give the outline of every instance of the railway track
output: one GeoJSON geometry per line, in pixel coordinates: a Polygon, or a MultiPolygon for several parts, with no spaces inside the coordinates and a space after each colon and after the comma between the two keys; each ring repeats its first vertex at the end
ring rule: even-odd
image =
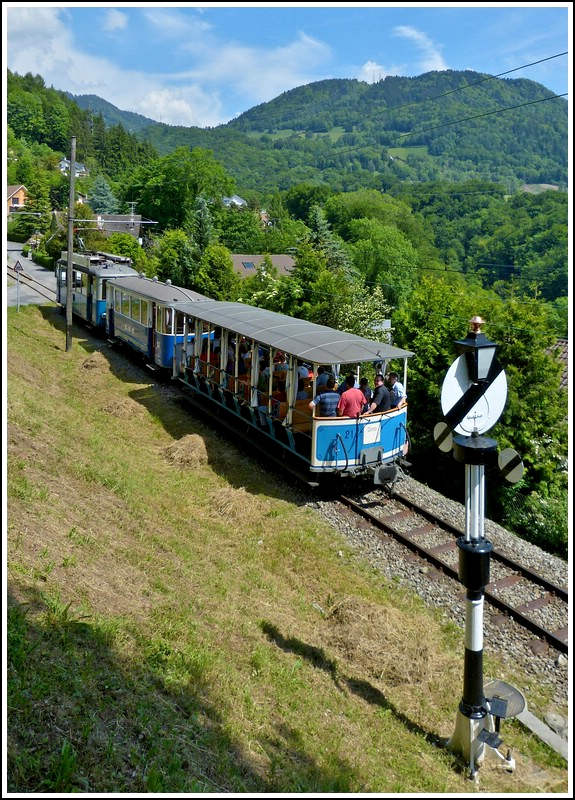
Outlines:
{"type": "Polygon", "coordinates": [[[56,292],[47,285],[27,274],[23,271],[19,273],[15,270],[13,266],[9,264],[7,266],[9,277],[14,280],[20,280],[21,285],[33,290],[38,295],[51,302],[56,303],[56,292]]]}
{"type": "MultiPolygon", "coordinates": [[[[534,648],[540,641],[566,655],[568,651],[568,592],[565,587],[556,585],[494,547],[490,559],[490,582],[484,590],[484,599],[505,618],[510,618],[535,636],[534,648]]],[[[340,496],[339,501],[353,512],[369,522],[380,537],[391,536],[442,574],[458,582],[458,593],[464,590],[458,579],[459,550],[455,541],[464,535],[464,530],[404,497],[396,490],[392,499],[381,501],[340,496]]]]}

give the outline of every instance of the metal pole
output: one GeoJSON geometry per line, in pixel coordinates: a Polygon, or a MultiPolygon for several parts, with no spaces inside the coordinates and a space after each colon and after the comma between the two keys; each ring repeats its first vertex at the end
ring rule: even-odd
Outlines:
{"type": "Polygon", "coordinates": [[[497,445],[493,440],[475,435],[470,437],[454,437],[454,453],[456,460],[465,462],[466,506],[466,525],[465,536],[458,539],[459,557],[459,579],[466,588],[466,614],[463,694],[457,714],[455,731],[448,744],[450,749],[461,753],[469,765],[470,773],[474,775],[484,756],[484,744],[479,737],[484,728],[487,711],[483,685],[483,624],[484,590],[489,581],[491,543],[484,538],[484,463],[491,461],[497,445]]]}
{"type": "Polygon", "coordinates": [[[18,270],[17,275],[17,312],[19,312],[20,300],[20,273],[18,270]]]}
{"type": "Polygon", "coordinates": [[[70,175],[68,213],[68,241],[66,289],[66,353],[72,350],[72,312],[73,290],[73,235],[75,195],[75,187],[76,137],[71,137],[70,175]]]}

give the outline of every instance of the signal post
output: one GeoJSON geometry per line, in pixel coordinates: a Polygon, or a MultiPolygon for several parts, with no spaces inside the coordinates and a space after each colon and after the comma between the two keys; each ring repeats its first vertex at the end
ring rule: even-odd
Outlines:
{"type": "Polygon", "coordinates": [[[435,442],[444,453],[452,450],[456,460],[465,465],[465,502],[466,516],[465,535],[457,540],[459,551],[459,579],[466,589],[465,643],[463,691],[457,714],[455,730],[446,747],[463,755],[473,778],[484,757],[486,745],[496,753],[505,769],[513,771],[516,765],[509,752],[505,756],[497,749],[502,742],[498,735],[500,718],[515,716],[523,710],[524,700],[518,691],[500,681],[491,683],[491,698],[486,698],[483,680],[483,621],[484,591],[489,582],[491,544],[484,536],[485,505],[484,466],[498,462],[508,482],[517,482],[523,473],[523,463],[514,451],[507,450],[498,458],[496,441],[483,435],[499,418],[506,402],[507,388],[505,373],[495,358],[496,345],[480,331],[484,321],[479,317],[473,317],[467,338],[456,342],[460,355],[448,370],[442,389],[441,401],[445,422],[437,424],[434,431],[435,442]]]}

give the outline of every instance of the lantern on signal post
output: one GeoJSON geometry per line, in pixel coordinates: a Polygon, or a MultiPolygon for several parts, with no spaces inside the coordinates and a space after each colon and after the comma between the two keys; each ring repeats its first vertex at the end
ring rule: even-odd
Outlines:
{"type": "Polygon", "coordinates": [[[470,321],[470,331],[466,339],[455,342],[459,353],[465,356],[469,378],[474,384],[488,382],[491,368],[496,362],[494,361],[497,345],[486,337],[481,331],[481,327],[484,323],[481,317],[475,316],[470,321]]]}
{"type": "MultiPolygon", "coordinates": [[[[482,762],[486,742],[506,762],[508,770],[514,768],[514,762],[502,756],[496,748],[500,741],[486,727],[494,713],[495,703],[485,698],[483,682],[483,611],[484,591],[489,581],[491,544],[484,536],[484,466],[497,462],[497,443],[483,434],[497,422],[503,410],[507,396],[507,384],[505,374],[495,357],[497,345],[480,332],[484,320],[473,316],[467,338],[455,342],[460,355],[449,369],[442,387],[441,403],[446,423],[437,423],[433,436],[443,452],[453,449],[455,459],[465,465],[465,500],[466,516],[465,535],[457,540],[459,551],[459,579],[466,589],[466,610],[464,676],[463,692],[457,715],[455,731],[448,744],[449,749],[461,753],[469,764],[471,775],[475,775],[477,765],[482,762]]],[[[507,470],[506,478],[514,483],[522,473],[522,463],[517,455],[521,467],[507,470]]]]}

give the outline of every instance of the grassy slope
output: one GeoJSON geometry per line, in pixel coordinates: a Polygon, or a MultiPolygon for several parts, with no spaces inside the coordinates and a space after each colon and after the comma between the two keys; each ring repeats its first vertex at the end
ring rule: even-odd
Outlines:
{"type": "MultiPolygon", "coordinates": [[[[454,756],[438,745],[452,734],[462,687],[463,635],[361,562],[336,532],[297,501],[290,488],[253,462],[242,463],[238,452],[150,381],[146,371],[129,367],[123,356],[75,327],[72,352],[65,353],[64,319],[53,307],[8,309],[8,732],[8,790],[14,792],[331,792],[476,793],[454,756]]],[[[508,721],[502,731],[519,764],[516,775],[501,774],[487,760],[480,772],[481,792],[566,792],[567,765],[519,726],[508,721]]],[[[526,687],[528,676],[512,676],[486,658],[486,674],[526,687]]],[[[537,687],[530,687],[530,705],[537,701],[537,687]]]]}

